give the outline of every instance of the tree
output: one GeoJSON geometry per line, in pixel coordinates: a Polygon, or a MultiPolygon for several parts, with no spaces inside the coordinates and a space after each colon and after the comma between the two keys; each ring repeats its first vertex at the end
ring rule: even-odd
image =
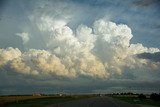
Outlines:
{"type": "Polygon", "coordinates": [[[140,94],[139,93],[138,98],[142,99],[146,99],[146,96],[144,94],[140,94]]]}
{"type": "Polygon", "coordinates": [[[150,99],[156,100],[160,100],[160,94],[153,93],[150,95],[150,99]]]}

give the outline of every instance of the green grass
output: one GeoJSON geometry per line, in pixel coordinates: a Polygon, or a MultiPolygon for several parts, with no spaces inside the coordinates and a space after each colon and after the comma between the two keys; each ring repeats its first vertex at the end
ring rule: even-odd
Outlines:
{"type": "Polygon", "coordinates": [[[158,100],[153,100],[148,98],[146,99],[140,99],[137,97],[131,97],[133,96],[129,97],[128,95],[128,97],[118,96],[112,96],[113,98],[127,102],[133,104],[138,104],[147,105],[160,106],[160,101],[158,100]]]}
{"type": "Polygon", "coordinates": [[[67,96],[57,97],[59,96],[55,97],[44,97],[40,98],[42,97],[34,98],[30,97],[30,99],[24,99],[26,100],[22,99],[22,100],[20,99],[16,101],[12,102],[6,102],[1,105],[1,107],[41,107],[46,106],[52,104],[60,103],[68,101],[80,99],[87,98],[91,97],[92,96],[81,95],[83,96],[78,96],[74,95],[76,96],[67,96]]]}

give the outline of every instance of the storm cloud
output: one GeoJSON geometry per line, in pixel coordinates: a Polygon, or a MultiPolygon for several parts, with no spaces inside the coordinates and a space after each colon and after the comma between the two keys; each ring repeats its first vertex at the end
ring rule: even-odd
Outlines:
{"type": "Polygon", "coordinates": [[[49,1],[42,0],[38,2],[31,0],[26,1],[24,0],[15,0],[15,2],[8,0],[3,4],[0,23],[0,80],[6,82],[0,82],[0,92],[3,94],[12,93],[21,93],[34,92],[28,88],[32,87],[36,91],[44,91],[43,87],[46,87],[47,92],[66,90],[69,92],[112,92],[112,90],[118,91],[129,90],[131,89],[139,92],[143,85],[146,87],[146,92],[150,92],[159,88],[156,84],[159,80],[160,72],[160,63],[159,34],[157,29],[159,17],[158,7],[148,0],[146,2],[134,0],[135,2],[128,1],[122,2],[119,0],[112,1],[108,0],[104,0],[92,2],[92,0],[69,0],[66,2],[65,0],[57,1],[59,0],[49,1]],[[149,6],[148,10],[144,10],[143,6],[149,6]],[[21,89],[27,89],[23,92],[20,92],[21,89]],[[149,87],[143,84],[149,84],[149,87]]]}

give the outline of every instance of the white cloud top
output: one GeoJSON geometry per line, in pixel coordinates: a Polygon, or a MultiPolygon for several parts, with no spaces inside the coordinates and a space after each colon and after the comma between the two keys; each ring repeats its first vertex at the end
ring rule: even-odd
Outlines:
{"type": "MultiPolygon", "coordinates": [[[[97,78],[97,77],[103,79],[108,78],[112,75],[121,75],[124,71],[125,68],[136,70],[140,67],[147,69],[158,69],[160,65],[160,62],[153,62],[149,60],[136,57],[136,55],[144,52],[151,53],[159,52],[160,50],[157,48],[148,48],[139,43],[135,44],[131,44],[130,41],[133,36],[131,30],[127,25],[121,24],[117,25],[116,23],[101,19],[94,22],[93,26],[94,27],[90,28],[84,25],[79,25],[75,32],[69,27],[68,27],[66,22],[61,20],[54,20],[49,17],[42,17],[40,21],[37,25],[42,34],[44,34],[46,48],[45,50],[31,49],[25,52],[21,52],[18,48],[14,48],[10,47],[5,49],[0,49],[0,67],[9,66],[11,71],[26,75],[32,75],[36,76],[41,75],[41,76],[46,75],[56,77],[76,78],[82,76],[97,78]]],[[[29,33],[19,33],[15,34],[22,38],[24,44],[30,40],[28,34],[29,33]]]]}

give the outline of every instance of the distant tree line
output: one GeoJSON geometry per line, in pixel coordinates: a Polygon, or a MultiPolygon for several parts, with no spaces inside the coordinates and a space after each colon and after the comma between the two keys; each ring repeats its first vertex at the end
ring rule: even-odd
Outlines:
{"type": "MultiPolygon", "coordinates": [[[[150,99],[155,100],[160,100],[160,92],[159,94],[155,93],[151,93],[153,94],[150,94],[150,99]]],[[[141,99],[146,99],[146,95],[142,94],[140,94],[137,96],[141,99]]]]}
{"type": "Polygon", "coordinates": [[[150,99],[156,100],[160,100],[160,92],[159,94],[153,93],[150,95],[150,99]]]}
{"type": "Polygon", "coordinates": [[[153,93],[149,95],[141,94],[129,92],[125,93],[112,93],[112,95],[128,95],[126,96],[131,95],[138,95],[138,98],[141,99],[146,99],[148,97],[146,96],[150,96],[148,98],[152,99],[153,100],[160,100],[160,92],[159,94],[155,93],[153,93]]]}
{"type": "Polygon", "coordinates": [[[139,93],[138,98],[142,99],[146,99],[146,95],[142,94],[140,94],[139,93]]]}

